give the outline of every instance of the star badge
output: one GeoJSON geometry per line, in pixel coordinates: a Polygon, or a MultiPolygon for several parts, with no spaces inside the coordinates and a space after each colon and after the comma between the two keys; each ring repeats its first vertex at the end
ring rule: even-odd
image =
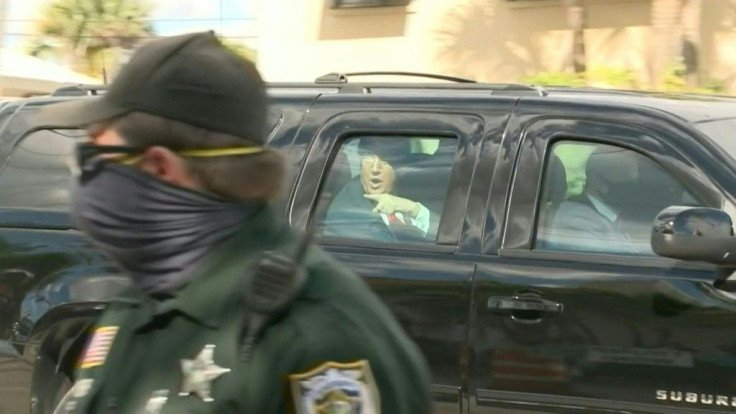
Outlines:
{"type": "Polygon", "coordinates": [[[231,371],[231,369],[220,367],[214,363],[213,356],[215,345],[206,345],[194,360],[181,360],[182,370],[184,378],[180,396],[186,396],[193,393],[199,396],[203,401],[208,402],[214,401],[210,394],[211,384],[215,379],[222,375],[231,371]]]}

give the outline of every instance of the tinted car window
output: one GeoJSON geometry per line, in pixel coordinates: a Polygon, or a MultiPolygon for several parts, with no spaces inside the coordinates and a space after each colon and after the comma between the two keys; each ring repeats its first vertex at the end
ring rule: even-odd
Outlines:
{"type": "Polygon", "coordinates": [[[314,220],[319,235],[386,242],[417,242],[432,243],[436,240],[439,223],[445,204],[457,143],[455,138],[364,136],[345,140],[333,156],[328,175],[321,190],[318,212],[314,220]]]}
{"type": "Polygon", "coordinates": [[[545,168],[535,247],[539,249],[641,255],[654,255],[651,249],[650,238],[652,223],[660,211],[671,205],[702,205],[692,194],[669,173],[651,159],[634,151],[610,145],[563,141],[554,145],[545,168]]]}
{"type": "Polygon", "coordinates": [[[85,136],[84,131],[78,130],[40,130],[26,136],[15,147],[0,173],[0,207],[7,208],[27,208],[66,211],[69,205],[70,180],[72,172],[71,168],[75,142],[85,136]]]}
{"type": "MultiPolygon", "coordinates": [[[[69,207],[69,193],[72,173],[74,169],[74,147],[77,142],[86,138],[86,132],[82,130],[57,130],[40,130],[26,136],[16,145],[0,173],[0,208],[28,208],[61,211],[67,211],[69,207]]],[[[270,132],[277,128],[283,116],[281,111],[271,110],[268,115],[267,125],[270,132]]]]}

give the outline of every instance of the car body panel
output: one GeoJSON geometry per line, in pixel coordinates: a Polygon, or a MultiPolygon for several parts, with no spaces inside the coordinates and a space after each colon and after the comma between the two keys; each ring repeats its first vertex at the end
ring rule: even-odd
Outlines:
{"type": "Polygon", "coordinates": [[[401,324],[419,346],[430,364],[433,376],[433,391],[437,413],[460,413],[466,410],[467,403],[462,398],[466,382],[468,319],[472,280],[478,244],[465,241],[463,229],[479,229],[479,218],[466,216],[470,190],[473,186],[473,175],[481,148],[485,145],[489,135],[503,131],[508,111],[516,100],[506,98],[494,99],[457,100],[452,106],[454,111],[437,111],[437,104],[430,99],[414,100],[410,98],[388,100],[384,96],[352,103],[350,97],[328,96],[319,100],[314,106],[303,130],[304,166],[291,208],[292,225],[297,228],[306,229],[320,185],[327,173],[331,158],[341,139],[362,134],[457,136],[459,143],[455,163],[436,245],[416,245],[393,243],[358,243],[354,240],[323,238],[318,241],[339,260],[347,264],[366,280],[392,310],[401,324]]]}
{"type": "Polygon", "coordinates": [[[472,413],[490,413],[503,407],[510,412],[565,412],[574,408],[615,412],[685,413],[694,410],[733,411],[734,360],[724,349],[736,349],[736,335],[729,328],[736,323],[736,296],[713,288],[715,266],[682,263],[659,257],[640,257],[544,251],[533,249],[535,220],[542,181],[542,167],[552,143],[563,138],[612,144],[638,151],[691,179],[689,185],[698,187],[703,196],[719,207],[723,196],[710,178],[720,176],[707,170],[718,166],[698,164],[709,158],[686,135],[687,128],[661,128],[662,117],[609,108],[596,112],[595,107],[570,104],[553,106],[537,102],[527,106],[522,99],[509,124],[521,124],[516,140],[521,152],[517,158],[501,249],[495,243],[484,249],[485,256],[479,265],[475,279],[474,323],[471,344],[473,358],[470,393],[472,413]],[[500,314],[489,306],[496,300],[515,297],[540,299],[561,305],[548,313],[516,311],[500,314]],[[678,397],[683,393],[697,396],[675,402],[663,395],[678,397]]]}
{"type": "MultiPolygon", "coordinates": [[[[57,365],[69,350],[75,336],[83,332],[104,309],[107,302],[130,285],[129,279],[119,273],[118,269],[75,228],[67,212],[35,209],[0,208],[0,334],[0,347],[8,352],[0,352],[0,393],[0,412],[14,413],[50,412],[48,399],[57,395],[47,395],[45,388],[62,379],[54,377],[60,369],[57,365]]],[[[285,147],[286,152],[316,94],[283,97],[272,107],[269,120],[273,131],[268,144],[277,147],[285,147]]],[[[34,131],[52,126],[43,125],[34,107],[45,102],[32,100],[26,105],[7,106],[2,109],[14,115],[0,130],[0,166],[5,166],[11,152],[22,138],[34,131]]],[[[79,345],[75,343],[73,351],[79,352],[79,345]]],[[[67,363],[75,363],[73,355],[67,363]]]]}
{"type": "MultiPolygon", "coordinates": [[[[353,133],[422,134],[457,137],[459,144],[437,244],[394,244],[323,238],[318,240],[330,253],[362,275],[389,307],[429,360],[437,412],[462,414],[561,412],[584,409],[588,412],[698,413],[730,411],[717,398],[735,396],[733,368],[736,352],[734,296],[713,287],[714,266],[653,257],[627,257],[541,251],[533,248],[538,198],[549,144],[562,137],[616,144],[640,151],[679,175],[715,205],[736,202],[736,162],[689,123],[733,114],[736,100],[720,97],[678,96],[576,89],[481,85],[270,85],[269,146],[283,151],[288,168],[283,198],[276,203],[276,209],[297,230],[304,231],[312,224],[318,195],[339,141],[353,133]],[[489,310],[489,302],[517,295],[563,304],[563,313],[537,318],[525,313],[500,315],[489,310]]],[[[85,340],[85,329],[106,306],[106,301],[129,283],[73,226],[67,212],[0,208],[0,413],[49,413],[85,340]]],[[[19,139],[33,130],[49,127],[36,113],[39,106],[76,97],[35,98],[7,103],[0,107],[0,175],[19,139]]]]}

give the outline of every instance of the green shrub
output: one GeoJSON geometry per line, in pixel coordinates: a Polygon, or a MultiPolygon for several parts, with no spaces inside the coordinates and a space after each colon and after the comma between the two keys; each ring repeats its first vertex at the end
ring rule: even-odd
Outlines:
{"type": "Polygon", "coordinates": [[[523,77],[522,82],[539,86],[585,86],[586,82],[583,75],[569,72],[541,72],[534,75],[523,77]]]}
{"type": "Polygon", "coordinates": [[[600,83],[613,88],[626,89],[635,89],[639,88],[639,83],[635,73],[633,71],[626,69],[622,69],[600,66],[591,68],[588,74],[588,79],[590,83],[600,83]]]}
{"type": "Polygon", "coordinates": [[[726,93],[726,86],[723,81],[715,79],[708,79],[701,88],[697,90],[703,92],[701,93],[722,94],[726,93]]]}
{"type": "Polygon", "coordinates": [[[669,65],[665,72],[662,81],[662,85],[661,89],[665,91],[685,91],[689,89],[686,80],[682,75],[685,71],[684,64],[680,63],[669,65]]]}
{"type": "MultiPolygon", "coordinates": [[[[543,72],[523,77],[521,82],[541,86],[589,86],[620,89],[643,89],[647,88],[640,83],[634,71],[627,69],[621,69],[603,66],[589,68],[588,73],[556,72],[543,72]]],[[[713,94],[721,94],[726,92],[726,88],[723,82],[716,79],[710,79],[701,86],[697,87],[689,86],[684,76],[685,68],[681,62],[667,67],[660,86],[653,89],[669,92],[679,92],[713,94]]]]}
{"type": "Polygon", "coordinates": [[[685,72],[685,68],[682,63],[678,63],[669,66],[664,73],[662,90],[672,92],[702,93],[703,94],[720,94],[725,92],[726,88],[723,82],[719,80],[711,78],[704,82],[702,86],[691,86],[687,84],[687,80],[683,75],[685,72]]]}
{"type": "Polygon", "coordinates": [[[542,72],[522,78],[522,82],[542,86],[584,86],[592,84],[603,84],[609,87],[618,88],[625,88],[629,89],[638,87],[638,82],[634,73],[630,70],[605,67],[594,67],[586,73],[560,72],[542,72]]]}

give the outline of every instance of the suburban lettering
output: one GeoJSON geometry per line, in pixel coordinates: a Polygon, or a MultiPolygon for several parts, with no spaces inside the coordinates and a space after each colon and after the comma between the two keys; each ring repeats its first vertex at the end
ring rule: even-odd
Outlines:
{"type": "Polygon", "coordinates": [[[660,390],[656,390],[656,399],[662,401],[684,402],[692,404],[712,405],[736,407],[736,396],[732,397],[720,395],[706,394],[702,394],[691,392],[660,390]]]}

